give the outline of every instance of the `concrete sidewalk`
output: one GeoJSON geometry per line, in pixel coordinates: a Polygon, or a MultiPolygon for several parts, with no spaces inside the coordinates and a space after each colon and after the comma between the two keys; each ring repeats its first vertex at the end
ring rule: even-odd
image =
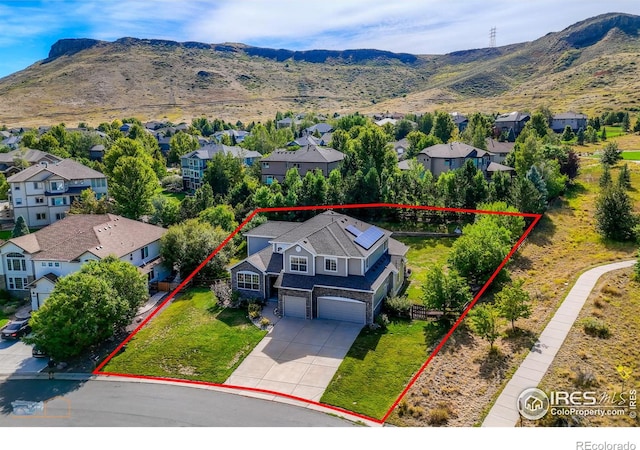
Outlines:
{"type": "Polygon", "coordinates": [[[502,392],[482,424],[483,427],[514,427],[520,418],[517,407],[517,399],[521,392],[528,388],[537,387],[543,378],[579,314],[585,302],[600,277],[605,273],[634,266],[636,260],[631,260],[601,266],[588,270],[580,276],[559,308],[540,336],[538,340],[502,392]]]}

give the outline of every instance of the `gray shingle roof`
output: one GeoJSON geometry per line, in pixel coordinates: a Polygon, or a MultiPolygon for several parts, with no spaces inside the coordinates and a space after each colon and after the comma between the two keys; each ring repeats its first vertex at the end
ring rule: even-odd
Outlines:
{"type": "Polygon", "coordinates": [[[119,258],[159,239],[167,230],[163,228],[110,214],[100,215],[70,215],[55,223],[33,233],[8,240],[33,255],[33,260],[74,261],[84,253],[89,252],[101,258],[114,254],[119,258]]]}
{"type": "Polygon", "coordinates": [[[271,246],[270,246],[250,256],[245,260],[264,273],[280,273],[283,268],[283,258],[281,254],[273,252],[271,246]]]}
{"type": "Polygon", "coordinates": [[[7,179],[8,182],[20,182],[27,181],[36,175],[45,172],[59,176],[65,180],[105,178],[105,175],[70,159],[65,159],[56,163],[44,165],[37,164],[31,166],[7,179]]]}
{"type": "Polygon", "coordinates": [[[496,123],[503,122],[518,122],[524,120],[530,116],[527,114],[516,111],[506,114],[502,114],[498,116],[495,120],[496,123]]]}
{"type": "Polygon", "coordinates": [[[432,158],[457,158],[478,157],[482,157],[490,153],[481,149],[476,148],[461,142],[450,142],[452,143],[434,145],[423,149],[420,153],[428,156],[432,158]]]}
{"type": "Polygon", "coordinates": [[[15,150],[5,153],[0,153],[0,163],[9,163],[13,164],[15,158],[18,157],[27,161],[31,164],[35,164],[42,160],[45,160],[53,162],[57,161],[61,161],[62,159],[56,156],[39,150],[31,149],[25,149],[24,152],[21,150],[15,150]]]}
{"type": "Polygon", "coordinates": [[[583,114],[579,113],[571,112],[567,112],[565,113],[556,114],[551,117],[555,120],[560,120],[565,119],[563,120],[572,119],[587,119],[587,116],[583,114]]]}
{"type": "Polygon", "coordinates": [[[515,143],[506,141],[504,142],[497,141],[488,137],[486,140],[487,144],[487,150],[492,153],[497,154],[507,154],[512,152],[514,148],[515,143]]]}
{"type": "Polygon", "coordinates": [[[491,162],[487,168],[487,172],[496,172],[500,171],[505,172],[510,172],[516,170],[513,168],[508,166],[493,162],[491,162]]]}
{"type": "Polygon", "coordinates": [[[253,236],[256,237],[262,237],[275,238],[285,233],[300,225],[296,222],[280,221],[267,221],[266,223],[262,224],[243,234],[247,237],[253,236]]]}
{"type": "Polygon", "coordinates": [[[259,158],[262,156],[259,152],[248,150],[238,146],[228,146],[221,144],[208,144],[199,149],[182,156],[181,159],[197,158],[203,160],[211,160],[215,154],[222,152],[224,154],[230,154],[237,158],[259,158]]]}
{"type": "Polygon", "coordinates": [[[271,161],[276,162],[289,162],[312,163],[328,163],[342,161],[345,155],[337,150],[330,148],[321,147],[313,145],[308,145],[294,151],[284,150],[276,150],[266,157],[262,159],[263,162],[267,162],[271,161]]]}

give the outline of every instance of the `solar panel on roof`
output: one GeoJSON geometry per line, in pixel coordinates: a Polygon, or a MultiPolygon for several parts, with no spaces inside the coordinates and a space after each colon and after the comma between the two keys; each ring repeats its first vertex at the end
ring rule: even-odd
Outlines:
{"type": "Polygon", "coordinates": [[[366,230],[355,239],[354,242],[362,247],[366,250],[369,250],[383,235],[384,237],[384,232],[375,226],[372,226],[366,230]]]}
{"type": "Polygon", "coordinates": [[[361,235],[363,233],[353,225],[350,225],[346,227],[346,230],[353,235],[357,237],[361,235]]]}

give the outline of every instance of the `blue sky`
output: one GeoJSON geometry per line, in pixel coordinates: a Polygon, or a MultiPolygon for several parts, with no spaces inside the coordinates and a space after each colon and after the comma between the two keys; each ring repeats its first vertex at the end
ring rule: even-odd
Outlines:
{"type": "Polygon", "coordinates": [[[130,0],[44,0],[38,1],[0,0],[0,77],[22,69],[39,60],[46,58],[51,45],[60,38],[86,37],[110,41],[127,36],[213,43],[240,42],[251,45],[299,50],[316,48],[329,49],[372,48],[418,54],[441,54],[453,51],[488,46],[490,27],[497,27],[497,46],[533,40],[549,32],[558,31],[578,21],[607,12],[622,12],[640,15],[640,0],[495,0],[491,1],[469,0],[446,1],[436,0],[161,0],[150,1],[130,0]]]}

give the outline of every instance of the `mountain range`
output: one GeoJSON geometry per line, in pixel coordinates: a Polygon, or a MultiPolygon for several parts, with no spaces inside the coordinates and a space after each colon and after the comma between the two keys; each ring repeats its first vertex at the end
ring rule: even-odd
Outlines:
{"type": "Polygon", "coordinates": [[[579,22],[559,32],[550,33],[534,41],[498,47],[460,51],[442,55],[416,55],[369,49],[336,51],[324,50],[296,51],[255,47],[236,43],[214,44],[128,38],[108,42],[91,39],[63,39],[52,45],[49,57],[0,80],[0,125],[39,125],[63,122],[74,125],[81,120],[96,125],[102,121],[131,116],[144,120],[165,118],[174,122],[186,121],[201,115],[232,121],[268,120],[274,117],[276,111],[316,112],[320,113],[421,112],[437,110],[495,113],[549,107],[554,112],[577,111],[590,114],[611,110],[640,111],[640,16],[620,13],[608,13],[579,22]]]}

